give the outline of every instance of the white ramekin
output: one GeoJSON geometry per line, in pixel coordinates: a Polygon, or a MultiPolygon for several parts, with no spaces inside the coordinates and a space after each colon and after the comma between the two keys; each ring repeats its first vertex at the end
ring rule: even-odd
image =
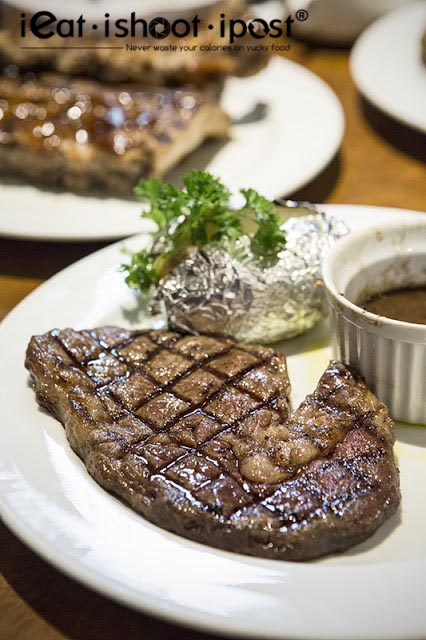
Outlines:
{"type": "Polygon", "coordinates": [[[330,308],[331,327],[335,357],[358,370],[379,399],[388,405],[391,416],[397,420],[411,423],[426,424],[426,325],[398,321],[368,312],[356,304],[364,294],[373,294],[387,289],[426,284],[426,218],[424,222],[412,222],[384,225],[380,228],[372,228],[352,233],[334,246],[325,260],[323,274],[326,293],[330,308]]]}

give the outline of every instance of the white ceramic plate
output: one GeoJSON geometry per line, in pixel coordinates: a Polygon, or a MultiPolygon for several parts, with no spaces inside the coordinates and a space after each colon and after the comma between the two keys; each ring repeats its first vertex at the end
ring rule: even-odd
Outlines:
{"type": "Polygon", "coordinates": [[[426,66],[421,59],[421,39],[426,30],[426,3],[422,0],[391,12],[379,19],[364,31],[357,41],[352,51],[350,62],[351,73],[359,89],[375,106],[403,123],[426,133],[426,66]]]}
{"type": "MultiPolygon", "coordinates": [[[[62,425],[38,408],[23,365],[26,345],[32,333],[42,333],[56,326],[91,327],[105,323],[130,324],[136,304],[134,296],[128,291],[116,266],[121,262],[120,243],[89,256],[57,275],[22,302],[0,326],[0,351],[3,360],[0,375],[0,397],[2,412],[0,439],[0,508],[7,525],[27,544],[62,571],[90,587],[129,606],[172,621],[213,632],[250,637],[341,640],[350,638],[407,640],[426,637],[424,578],[426,570],[426,429],[398,426],[396,451],[401,471],[403,506],[370,540],[346,553],[315,562],[293,563],[258,559],[217,550],[187,540],[153,526],[94,482],[67,443],[62,425]]],[[[287,354],[295,404],[312,390],[331,356],[326,326],[281,345],[287,354]]],[[[325,209],[345,219],[354,229],[419,214],[369,207],[329,206],[325,209]]],[[[126,242],[132,249],[142,245],[144,239],[135,237],[126,242]]]]}
{"type": "MultiPolygon", "coordinates": [[[[332,90],[319,78],[301,66],[282,58],[273,58],[267,67],[255,76],[241,79],[233,77],[227,81],[222,98],[223,105],[235,121],[250,113],[258,105],[264,105],[265,117],[253,123],[233,125],[230,139],[227,143],[208,142],[186,159],[167,177],[178,184],[187,171],[194,168],[205,169],[222,178],[234,192],[249,185],[269,197],[288,195],[313,179],[330,161],[339,147],[343,133],[344,119],[341,105],[332,90]]],[[[24,239],[75,241],[109,240],[144,232],[147,228],[139,216],[140,203],[108,198],[85,197],[69,193],[56,193],[25,185],[9,185],[0,182],[0,235],[24,239]]]]}

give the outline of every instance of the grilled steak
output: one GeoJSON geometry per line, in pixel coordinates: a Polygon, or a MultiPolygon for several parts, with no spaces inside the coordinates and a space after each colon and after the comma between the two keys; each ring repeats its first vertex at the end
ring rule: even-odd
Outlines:
{"type": "Polygon", "coordinates": [[[71,445],[100,485],[117,494],[154,523],[196,541],[234,551],[276,559],[305,560],[346,549],[370,536],[396,509],[400,499],[398,474],[393,455],[392,423],[385,408],[366,387],[364,383],[341,363],[331,362],[314,392],[289,416],[289,384],[284,357],[269,348],[236,344],[230,340],[157,331],[129,331],[110,326],[89,331],[57,330],[31,339],[25,363],[32,376],[38,401],[64,424],[71,445]]]}
{"type": "Polygon", "coordinates": [[[71,80],[61,76],[46,75],[36,78],[33,73],[28,79],[0,76],[0,163],[2,172],[24,177],[34,182],[62,186],[77,191],[100,186],[112,192],[129,193],[141,176],[162,175],[207,138],[225,136],[230,121],[217,102],[203,92],[189,88],[173,89],[141,90],[133,87],[119,88],[107,87],[90,80],[71,80]]]}

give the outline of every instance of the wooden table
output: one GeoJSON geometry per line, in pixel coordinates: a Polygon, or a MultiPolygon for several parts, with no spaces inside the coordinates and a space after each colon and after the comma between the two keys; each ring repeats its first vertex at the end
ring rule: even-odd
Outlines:
{"type": "MultiPolygon", "coordinates": [[[[341,151],[315,181],[295,194],[295,198],[320,202],[369,204],[424,210],[426,202],[425,179],[426,137],[398,124],[377,111],[360,98],[349,75],[347,50],[316,48],[300,43],[294,43],[288,56],[315,72],[331,85],[342,102],[346,117],[346,131],[341,151]]],[[[206,637],[202,634],[170,625],[134,612],[107,600],[63,576],[34,554],[3,526],[1,530],[0,566],[3,576],[0,583],[0,640],[57,640],[66,638],[74,640],[142,640],[194,640],[206,637]]],[[[92,244],[70,245],[0,240],[0,319],[41,282],[65,266],[102,246],[92,244]]]]}

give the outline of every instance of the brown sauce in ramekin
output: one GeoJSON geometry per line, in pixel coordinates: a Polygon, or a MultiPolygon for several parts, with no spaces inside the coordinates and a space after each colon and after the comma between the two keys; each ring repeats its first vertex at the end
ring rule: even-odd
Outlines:
{"type": "Polygon", "coordinates": [[[372,313],[389,318],[405,322],[421,324],[426,324],[426,285],[418,287],[397,289],[383,292],[374,295],[361,302],[360,306],[364,309],[372,313]]]}

